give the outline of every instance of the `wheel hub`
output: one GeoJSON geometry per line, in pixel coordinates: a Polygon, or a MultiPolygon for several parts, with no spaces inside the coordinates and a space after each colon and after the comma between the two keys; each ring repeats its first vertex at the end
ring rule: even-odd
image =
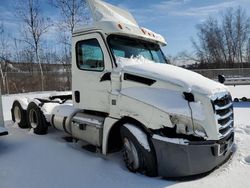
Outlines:
{"type": "Polygon", "coordinates": [[[126,160],[127,164],[128,162],[127,166],[128,164],[132,169],[130,170],[135,170],[139,168],[139,160],[138,153],[132,141],[127,138],[124,138],[124,150],[126,157],[127,162],[126,160]]]}
{"type": "Polygon", "coordinates": [[[21,121],[21,111],[19,107],[17,106],[15,106],[14,109],[14,115],[15,121],[16,123],[20,123],[21,121]]]}
{"type": "Polygon", "coordinates": [[[36,127],[37,129],[38,123],[38,117],[36,111],[33,109],[31,109],[29,114],[29,118],[31,127],[35,129],[36,127]]]}

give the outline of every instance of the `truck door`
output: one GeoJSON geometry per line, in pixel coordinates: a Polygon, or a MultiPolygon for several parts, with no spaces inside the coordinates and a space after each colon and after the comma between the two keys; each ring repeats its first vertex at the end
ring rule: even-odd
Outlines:
{"type": "Polygon", "coordinates": [[[109,94],[111,90],[111,82],[109,78],[107,79],[110,75],[112,68],[111,59],[105,44],[102,37],[100,33],[93,33],[89,34],[86,34],[79,36],[73,38],[72,71],[72,86],[73,98],[75,107],[83,109],[98,111],[109,113],[109,94]],[[105,77],[106,79],[102,79],[105,77]]]}

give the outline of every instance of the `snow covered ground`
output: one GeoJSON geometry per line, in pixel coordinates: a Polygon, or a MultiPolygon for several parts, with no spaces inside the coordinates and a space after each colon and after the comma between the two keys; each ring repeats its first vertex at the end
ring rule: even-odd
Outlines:
{"type": "MultiPolygon", "coordinates": [[[[158,178],[150,178],[139,174],[135,174],[128,172],[122,161],[120,153],[104,156],[100,154],[92,153],[81,148],[81,144],[69,143],[64,140],[65,133],[56,131],[51,128],[48,134],[44,136],[35,135],[28,130],[20,129],[10,121],[11,117],[10,110],[12,102],[14,98],[22,95],[11,95],[7,96],[3,96],[4,116],[6,126],[10,134],[7,136],[0,137],[0,188],[45,188],[93,187],[137,187],[150,188],[155,187],[159,188],[168,187],[223,187],[227,188],[234,187],[250,187],[250,115],[250,102],[246,102],[234,103],[235,119],[235,152],[232,158],[225,164],[208,175],[194,180],[171,181],[158,178]]],[[[236,86],[239,88],[231,87],[233,97],[250,94],[250,86],[236,86]]],[[[49,95],[47,93],[39,93],[40,97],[49,95]]],[[[38,97],[38,93],[33,93],[28,95],[38,97]]]]}

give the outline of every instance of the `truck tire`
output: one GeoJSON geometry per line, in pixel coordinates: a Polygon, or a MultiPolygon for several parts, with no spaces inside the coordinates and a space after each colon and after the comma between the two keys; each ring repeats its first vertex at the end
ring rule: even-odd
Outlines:
{"type": "Polygon", "coordinates": [[[234,98],[234,102],[239,102],[239,99],[238,98],[234,98]]]}
{"type": "Polygon", "coordinates": [[[244,103],[245,102],[249,100],[245,97],[241,97],[243,98],[241,99],[244,103]]]}
{"type": "Polygon", "coordinates": [[[152,177],[157,176],[157,164],[154,150],[153,150],[151,146],[150,150],[145,149],[140,143],[136,137],[127,127],[123,126],[122,126],[120,130],[123,144],[123,149],[122,151],[123,155],[123,159],[128,170],[132,172],[139,172],[148,176],[152,177]]]}
{"type": "Polygon", "coordinates": [[[28,123],[27,125],[26,110],[23,109],[21,105],[18,101],[14,101],[11,109],[12,118],[13,122],[17,123],[20,128],[29,128],[28,123]]]}
{"type": "Polygon", "coordinates": [[[33,128],[35,134],[42,135],[47,134],[48,127],[48,123],[46,121],[45,117],[42,112],[40,108],[38,107],[36,103],[32,102],[30,103],[29,104],[27,110],[27,120],[29,128],[33,128]]]}

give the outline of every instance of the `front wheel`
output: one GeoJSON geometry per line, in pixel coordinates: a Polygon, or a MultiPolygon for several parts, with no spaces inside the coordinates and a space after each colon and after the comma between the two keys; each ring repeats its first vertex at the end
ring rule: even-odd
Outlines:
{"type": "Polygon", "coordinates": [[[123,157],[125,164],[129,171],[134,172],[139,172],[147,175],[153,177],[153,176],[157,176],[157,165],[156,160],[155,153],[153,149],[149,144],[147,139],[147,135],[141,130],[133,125],[129,124],[125,124],[125,125],[121,127],[121,136],[123,144],[123,157]]]}
{"type": "Polygon", "coordinates": [[[48,123],[47,123],[45,118],[41,110],[36,104],[37,103],[32,102],[28,105],[27,112],[27,118],[28,124],[30,128],[33,128],[35,134],[42,135],[46,134],[48,129],[48,123]]]}

